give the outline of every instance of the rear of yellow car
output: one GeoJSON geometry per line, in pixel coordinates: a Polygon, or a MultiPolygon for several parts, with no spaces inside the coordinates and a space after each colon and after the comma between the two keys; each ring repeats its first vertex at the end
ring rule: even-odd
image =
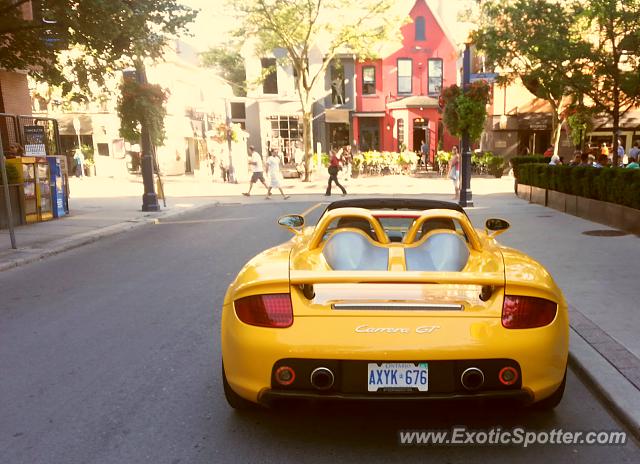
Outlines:
{"type": "Polygon", "coordinates": [[[245,268],[226,295],[222,315],[222,348],[226,397],[234,407],[246,406],[249,402],[267,404],[278,398],[365,399],[382,400],[480,398],[508,398],[553,408],[562,398],[568,351],[568,319],[566,305],[559,290],[540,265],[514,251],[502,252],[492,249],[476,260],[493,272],[427,273],[323,273],[288,270],[287,250],[283,248],[268,261],[270,280],[261,279],[267,271],[259,258],[245,268]]]}

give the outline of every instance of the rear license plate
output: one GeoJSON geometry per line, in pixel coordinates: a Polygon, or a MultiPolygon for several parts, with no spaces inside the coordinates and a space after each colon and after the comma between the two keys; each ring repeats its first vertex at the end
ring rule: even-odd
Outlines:
{"type": "Polygon", "coordinates": [[[375,392],[381,390],[397,390],[401,389],[410,391],[416,389],[419,391],[428,391],[428,363],[368,363],[368,380],[367,384],[369,392],[375,392]]]}

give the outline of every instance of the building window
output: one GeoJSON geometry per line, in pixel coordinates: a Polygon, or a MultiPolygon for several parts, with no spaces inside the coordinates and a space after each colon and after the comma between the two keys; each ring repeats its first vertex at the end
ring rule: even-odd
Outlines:
{"type": "Polygon", "coordinates": [[[443,63],[442,59],[428,59],[428,96],[439,96],[441,93],[443,82],[443,63]]]}
{"type": "Polygon", "coordinates": [[[345,90],[344,68],[340,60],[333,60],[330,67],[331,89],[332,105],[341,105],[345,103],[345,90]]]}
{"type": "Polygon", "coordinates": [[[270,137],[267,142],[268,150],[276,150],[284,155],[284,162],[287,163],[291,160],[296,146],[296,142],[302,142],[302,124],[300,119],[296,116],[287,116],[275,115],[268,118],[271,125],[271,130],[270,137]]]}
{"type": "Polygon", "coordinates": [[[415,40],[418,41],[424,41],[426,40],[425,33],[425,18],[421,16],[415,18],[415,40]]]}
{"type": "Polygon", "coordinates": [[[412,59],[398,59],[397,64],[398,93],[399,94],[412,94],[412,59]]]}
{"type": "Polygon", "coordinates": [[[231,102],[230,106],[232,119],[246,119],[245,103],[243,102],[231,102]]]}
{"type": "Polygon", "coordinates": [[[376,85],[375,66],[364,66],[362,69],[363,74],[363,78],[362,91],[363,95],[374,95],[376,92],[376,85]]]}
{"type": "Polygon", "coordinates": [[[405,147],[404,148],[405,143],[404,124],[404,119],[398,119],[397,122],[397,133],[398,147],[398,151],[400,152],[404,151],[405,147]]]}
{"type": "Polygon", "coordinates": [[[276,62],[275,58],[262,58],[261,62],[263,73],[267,72],[268,73],[264,79],[263,84],[263,94],[277,94],[278,92],[277,75],[276,62]]]}

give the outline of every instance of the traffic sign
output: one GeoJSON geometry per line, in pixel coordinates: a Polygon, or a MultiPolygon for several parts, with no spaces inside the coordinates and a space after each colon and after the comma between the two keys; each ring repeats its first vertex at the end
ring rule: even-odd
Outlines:
{"type": "Polygon", "coordinates": [[[489,83],[494,83],[499,76],[499,74],[497,73],[474,73],[476,74],[471,74],[470,78],[470,82],[473,82],[483,80],[489,83]]]}

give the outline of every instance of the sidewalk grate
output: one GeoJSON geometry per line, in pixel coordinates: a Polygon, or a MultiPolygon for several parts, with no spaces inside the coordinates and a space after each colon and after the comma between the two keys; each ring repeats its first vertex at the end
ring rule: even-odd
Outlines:
{"type": "Polygon", "coordinates": [[[569,308],[571,327],[588,343],[597,351],[612,365],[630,382],[640,391],[640,361],[637,357],[609,335],[585,315],[576,308],[570,305],[569,308]]]}

